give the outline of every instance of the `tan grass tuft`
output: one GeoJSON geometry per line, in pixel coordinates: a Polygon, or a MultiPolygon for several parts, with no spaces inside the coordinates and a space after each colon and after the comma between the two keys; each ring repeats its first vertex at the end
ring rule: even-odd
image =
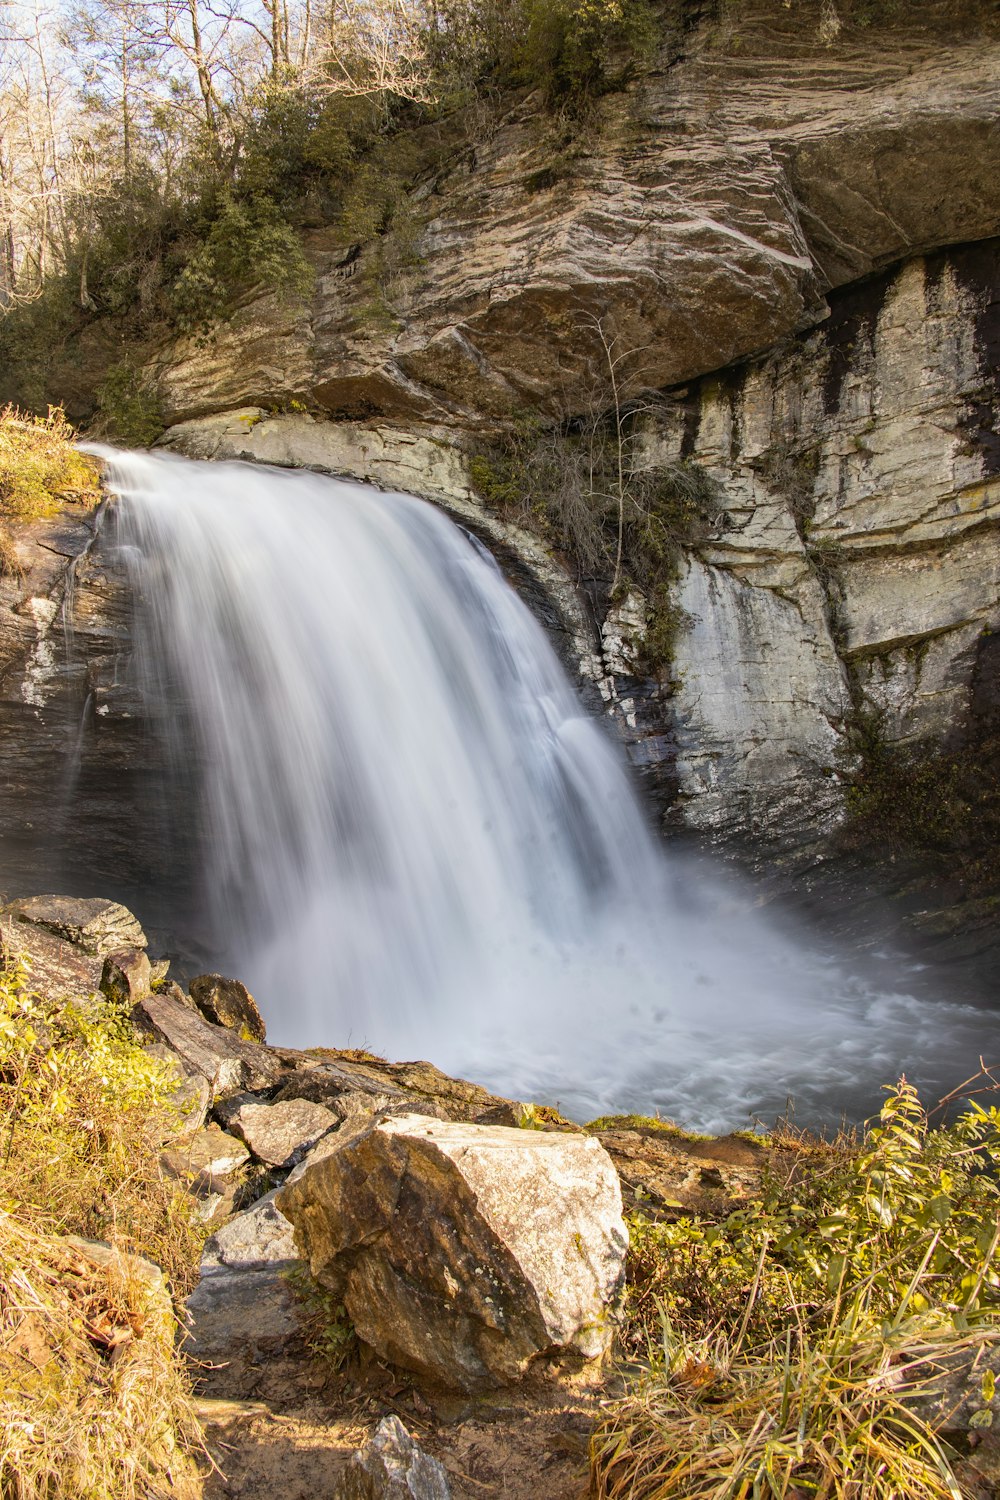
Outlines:
{"type": "Polygon", "coordinates": [[[201,1490],[193,1455],[200,1447],[199,1430],[174,1344],[174,1325],[168,1294],[156,1267],[82,1242],[39,1233],[10,1212],[0,1209],[0,1492],[6,1500],[131,1500],[169,1494],[183,1500],[194,1500],[201,1490]]]}

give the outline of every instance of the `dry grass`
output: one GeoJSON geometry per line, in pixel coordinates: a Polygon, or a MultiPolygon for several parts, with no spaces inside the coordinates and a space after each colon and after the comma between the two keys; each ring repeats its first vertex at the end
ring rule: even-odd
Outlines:
{"type": "Polygon", "coordinates": [[[168,1495],[194,1500],[201,1488],[191,1455],[200,1441],[182,1362],[176,1350],[171,1296],[193,1285],[202,1236],[187,1196],[160,1171],[157,1142],[179,1121],[170,1101],[175,1079],[140,1047],[126,1019],[96,1002],[47,1001],[32,992],[23,965],[0,970],[0,1497],[4,1500],[151,1500],[168,1495]]]}
{"type": "Polygon", "coordinates": [[[155,1270],[123,1256],[94,1257],[84,1244],[40,1233],[9,1212],[0,1209],[0,1492],[6,1500],[147,1500],[169,1494],[183,1500],[195,1500],[201,1489],[192,1455],[200,1449],[200,1433],[174,1346],[174,1326],[168,1297],[155,1270]]]}
{"type": "Polygon", "coordinates": [[[745,1500],[805,1500],[960,1500],[961,1491],[940,1441],[903,1399],[930,1384],[937,1360],[965,1349],[971,1360],[977,1348],[999,1336],[986,1330],[960,1334],[942,1327],[935,1337],[922,1330],[887,1338],[873,1329],[859,1336],[848,1316],[818,1335],[790,1333],[784,1346],[746,1356],[728,1354],[724,1345],[677,1344],[643,1383],[614,1405],[591,1443],[594,1500],[745,1500]]]}
{"type": "Polygon", "coordinates": [[[73,447],[75,434],[60,408],[50,408],[48,417],[35,417],[9,405],[0,411],[0,517],[16,521],[25,521],[53,514],[68,500],[75,499],[93,505],[99,498],[99,467],[96,460],[73,447]]]}

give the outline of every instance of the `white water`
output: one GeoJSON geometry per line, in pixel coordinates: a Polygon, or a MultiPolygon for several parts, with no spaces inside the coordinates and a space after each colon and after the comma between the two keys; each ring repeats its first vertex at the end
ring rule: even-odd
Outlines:
{"type": "MultiPolygon", "coordinates": [[[[556,1101],[578,1116],[635,1107],[710,1128],[747,1124],[749,1110],[778,1108],[795,1093],[801,1117],[876,1106],[878,1085],[942,1047],[941,1008],[876,993],[771,926],[738,888],[697,877],[652,839],[610,734],[582,711],[543,632],[480,548],[429,504],[322,476],[139,454],[111,454],[110,484],[120,497],[118,527],[140,600],[135,656],[152,721],[173,734],[177,764],[201,766],[205,902],[226,942],[225,961],[256,993],[275,1043],[369,1047],[395,1057],[420,1056],[520,1098],[556,1101]]],[[[950,1050],[970,1051],[959,1032],[976,1019],[949,1008],[950,1050]]]]}

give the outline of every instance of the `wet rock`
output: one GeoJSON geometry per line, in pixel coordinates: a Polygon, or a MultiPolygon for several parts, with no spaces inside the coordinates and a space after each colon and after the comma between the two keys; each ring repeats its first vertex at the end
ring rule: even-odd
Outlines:
{"type": "Polygon", "coordinates": [[[238,1097],[221,1106],[219,1113],[227,1128],[240,1138],[260,1161],[278,1168],[289,1168],[300,1162],[320,1138],[340,1125],[342,1117],[319,1104],[300,1099],[271,1104],[238,1097]]]}
{"type": "Polygon", "coordinates": [[[377,1112],[385,1106],[402,1102],[408,1097],[400,1090],[377,1078],[332,1063],[323,1063],[306,1072],[296,1072],[275,1096],[275,1103],[299,1098],[322,1104],[331,1109],[338,1109],[338,1101],[349,1098],[355,1101],[354,1107],[347,1106],[347,1111],[357,1113],[362,1107],[361,1100],[369,1100],[365,1107],[370,1112],[377,1112]]]}
{"type": "Polygon", "coordinates": [[[381,1357],[449,1386],[469,1391],[489,1389],[519,1378],[537,1356],[563,1351],[589,1358],[601,1356],[610,1344],[627,1243],[618,1178],[600,1143],[586,1136],[457,1124],[407,1116],[380,1120],[353,1133],[341,1146],[333,1135],[320,1144],[330,1151],[321,1162],[306,1162],[276,1198],[279,1208],[291,1221],[314,1276],[340,1296],[358,1334],[381,1357]]]}
{"type": "Polygon", "coordinates": [[[331,1109],[342,1110],[344,1117],[361,1112],[365,1108],[361,1096],[339,1105],[350,1094],[371,1097],[373,1113],[401,1107],[440,1118],[471,1122],[485,1112],[511,1110],[511,1102],[492,1094],[480,1085],[451,1077],[426,1061],[394,1063],[372,1056],[360,1060],[357,1055],[324,1048],[315,1054],[315,1064],[309,1073],[297,1073],[275,1097],[279,1100],[302,1097],[326,1104],[331,1109]]]}
{"type": "Polygon", "coordinates": [[[390,1415],[381,1421],[367,1444],[354,1455],[335,1492],[336,1500],[450,1500],[451,1492],[445,1470],[439,1462],[429,1456],[411,1436],[397,1415],[390,1415]]]}
{"type": "Polygon", "coordinates": [[[223,1099],[247,1089],[263,1089],[278,1084],[289,1071],[288,1066],[277,1053],[260,1044],[244,1041],[225,1028],[212,1025],[185,1004],[165,994],[146,996],[133,1011],[134,1023],[157,1039],[164,1042],[182,1057],[190,1068],[209,1080],[214,1099],[223,1099]]]}
{"type": "Polygon", "coordinates": [[[329,1106],[333,1113],[343,1122],[356,1122],[366,1116],[416,1114],[447,1121],[449,1117],[443,1106],[434,1101],[394,1093],[372,1094],[360,1091],[346,1091],[330,1101],[329,1106]]]}
{"type": "Polygon", "coordinates": [[[89,954],[100,957],[119,950],[145,948],[148,941],[136,917],[119,903],[99,898],[86,899],[52,895],[43,895],[17,899],[0,910],[0,917],[12,917],[18,921],[37,925],[82,949],[89,954]]]}
{"type": "Polygon", "coordinates": [[[151,965],[144,951],[135,949],[118,951],[107,955],[104,960],[100,983],[101,991],[112,1004],[123,1009],[129,1009],[151,993],[151,965]]]}
{"type": "Polygon", "coordinates": [[[241,981],[214,974],[205,974],[192,979],[189,987],[191,996],[197,1007],[210,1022],[235,1031],[245,1040],[263,1042],[266,1038],[266,1027],[253,997],[241,981]]]}

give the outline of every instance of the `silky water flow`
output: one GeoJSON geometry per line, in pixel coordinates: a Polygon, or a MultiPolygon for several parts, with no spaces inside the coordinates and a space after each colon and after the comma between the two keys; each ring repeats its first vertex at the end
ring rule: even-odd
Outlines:
{"type": "Polygon", "coordinates": [[[753,1112],[771,1117],[794,1095],[802,1120],[875,1109],[879,1087],[905,1069],[923,1079],[955,1081],[980,1044],[977,1013],[883,992],[772,924],[737,882],[697,871],[651,834],[610,730],[583,711],[543,630],[482,548],[432,504],[309,473],[105,450],[120,545],[137,603],[132,667],[153,725],[203,832],[200,882],[218,936],[215,956],[250,986],[279,1045],[364,1046],[394,1058],[421,1057],[517,1098],[558,1103],[576,1118],[623,1110],[665,1114],[701,1129],[745,1126],[753,1112]]]}

